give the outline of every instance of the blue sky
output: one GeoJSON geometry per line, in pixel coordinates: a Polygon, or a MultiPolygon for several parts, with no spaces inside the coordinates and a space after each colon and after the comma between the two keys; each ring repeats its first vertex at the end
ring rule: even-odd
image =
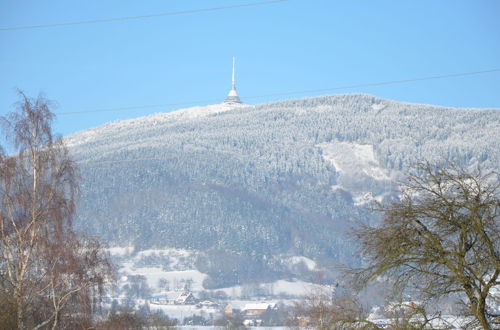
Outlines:
{"type": "MultiPolygon", "coordinates": [[[[59,104],[56,113],[121,107],[202,101],[197,104],[215,103],[224,99],[230,87],[231,56],[237,56],[237,87],[241,97],[298,91],[500,68],[500,0],[397,0],[392,1],[358,0],[343,1],[321,0],[290,0],[282,2],[258,6],[136,20],[24,30],[0,31],[0,115],[7,113],[18,99],[15,90],[19,88],[34,96],[41,92],[59,104]]],[[[210,0],[130,1],[0,0],[0,28],[152,14],[251,3],[259,0],[232,1],[210,0]]],[[[348,89],[339,91],[246,99],[247,103],[262,103],[275,100],[336,93],[367,93],[395,100],[459,107],[500,107],[500,71],[480,75],[394,85],[348,89]]],[[[141,116],[186,106],[167,107],[58,116],[55,129],[64,135],[111,121],[141,116]]]]}

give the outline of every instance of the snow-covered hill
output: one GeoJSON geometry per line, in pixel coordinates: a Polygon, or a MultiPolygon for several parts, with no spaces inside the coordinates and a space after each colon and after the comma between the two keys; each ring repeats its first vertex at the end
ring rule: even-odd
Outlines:
{"type": "Polygon", "coordinates": [[[355,94],[318,97],[251,106],[239,105],[215,105],[192,108],[111,123],[71,135],[65,139],[73,156],[80,165],[83,180],[81,201],[78,210],[77,227],[102,237],[117,246],[135,246],[143,249],[172,248],[202,251],[196,262],[197,270],[209,276],[203,280],[207,287],[229,286],[248,281],[269,281],[287,277],[312,278],[315,272],[307,262],[290,268],[289,258],[299,256],[314,260],[318,267],[332,268],[332,264],[360,262],[354,251],[356,246],[346,235],[353,220],[378,221],[366,206],[373,200],[384,201],[396,194],[393,183],[416,160],[438,161],[447,158],[460,163],[498,169],[500,157],[500,109],[459,109],[395,102],[368,95],[355,94]]]}

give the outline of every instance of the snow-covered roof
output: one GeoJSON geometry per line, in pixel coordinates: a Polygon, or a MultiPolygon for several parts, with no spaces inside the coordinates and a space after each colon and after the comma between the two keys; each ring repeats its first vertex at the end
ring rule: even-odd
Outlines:
{"type": "Polygon", "coordinates": [[[189,297],[193,297],[192,293],[187,291],[184,292],[183,292],[177,297],[176,301],[179,302],[185,302],[189,297]]]}
{"type": "Polygon", "coordinates": [[[159,299],[175,300],[176,299],[179,297],[179,292],[171,291],[167,291],[169,292],[164,292],[160,294],[154,295],[153,294],[152,298],[159,299]]]}
{"type": "Polygon", "coordinates": [[[277,305],[274,303],[249,303],[251,304],[246,304],[243,310],[266,310],[269,308],[273,308],[277,305]]]}

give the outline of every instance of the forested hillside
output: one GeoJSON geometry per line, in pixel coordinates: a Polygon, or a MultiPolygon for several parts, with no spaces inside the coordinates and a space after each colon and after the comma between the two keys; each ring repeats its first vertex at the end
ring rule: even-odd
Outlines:
{"type": "Polygon", "coordinates": [[[500,109],[459,109],[395,102],[367,95],[335,95],[249,106],[217,105],[193,108],[111,123],[71,135],[65,139],[73,157],[80,165],[83,182],[76,226],[119,246],[136,246],[140,248],[171,247],[206,251],[197,262],[198,269],[211,275],[206,285],[210,287],[289,276],[309,276],[303,273],[295,274],[281,262],[285,256],[306,256],[324,265],[360,262],[355,252],[356,245],[346,234],[354,220],[376,222],[376,216],[366,207],[374,200],[383,201],[398,195],[392,183],[416,160],[438,161],[446,158],[461,163],[499,169],[500,109]]]}

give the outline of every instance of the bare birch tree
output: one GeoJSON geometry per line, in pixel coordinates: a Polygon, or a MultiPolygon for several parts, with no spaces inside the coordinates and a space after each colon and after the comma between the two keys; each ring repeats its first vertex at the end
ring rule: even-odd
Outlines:
{"type": "Polygon", "coordinates": [[[110,266],[99,242],[76,234],[71,227],[71,219],[74,214],[78,182],[77,170],[61,138],[56,138],[52,135],[51,124],[54,117],[45,98],[30,99],[20,91],[21,100],[15,112],[0,119],[7,139],[15,149],[8,154],[0,153],[0,282],[2,294],[10,299],[6,304],[16,315],[16,328],[21,329],[59,329],[67,327],[66,323],[79,318],[79,323],[90,322],[92,297],[99,294],[111,272],[110,266]],[[71,306],[79,306],[72,310],[71,306]]]}
{"type": "Polygon", "coordinates": [[[355,234],[361,242],[363,255],[369,260],[369,267],[357,270],[358,279],[362,285],[381,276],[390,276],[395,279],[395,286],[402,290],[410,286],[415,287],[426,298],[437,298],[453,294],[461,297],[478,325],[485,329],[498,328],[500,321],[494,307],[500,303],[498,293],[500,289],[500,218],[499,175],[493,172],[485,174],[480,171],[469,171],[454,165],[447,168],[423,164],[418,167],[418,174],[410,175],[402,187],[402,200],[383,208],[384,216],[382,224],[377,227],[363,226],[355,234]]]}

